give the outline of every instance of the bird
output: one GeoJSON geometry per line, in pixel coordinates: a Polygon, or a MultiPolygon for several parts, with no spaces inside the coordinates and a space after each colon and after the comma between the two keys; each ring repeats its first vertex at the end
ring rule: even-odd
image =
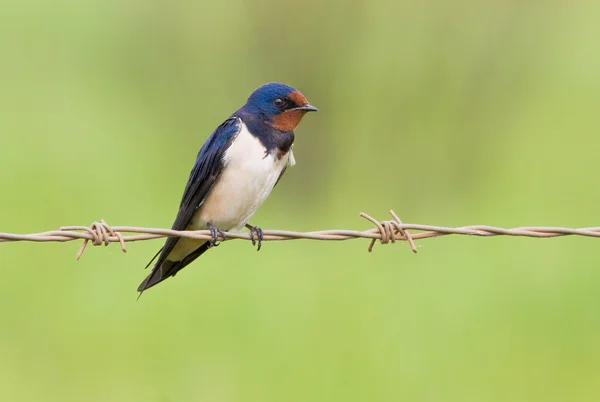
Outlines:
{"type": "Polygon", "coordinates": [[[294,131],[306,113],[319,110],[310,104],[300,91],[283,83],[271,82],[261,86],[250,94],[245,104],[215,129],[205,142],[198,153],[183,193],[178,212],[172,226],[172,230],[210,230],[211,240],[168,237],[163,246],[148,264],[147,268],[156,260],[151,272],[137,288],[140,293],[175,275],[209,249],[218,245],[219,238],[225,239],[224,231],[236,231],[246,228],[250,230],[252,243],[260,250],[263,233],[262,229],[247,223],[266,199],[288,168],[296,163],[292,150],[295,136],[294,131]]]}

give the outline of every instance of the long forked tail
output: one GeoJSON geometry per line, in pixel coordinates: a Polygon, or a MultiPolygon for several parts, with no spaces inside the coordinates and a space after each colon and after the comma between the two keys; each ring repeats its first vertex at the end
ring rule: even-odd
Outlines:
{"type": "MultiPolygon", "coordinates": [[[[138,287],[137,289],[140,294],[147,289],[159,283],[163,280],[167,279],[169,277],[161,275],[161,269],[157,266],[144,280],[138,287]]],[[[167,263],[173,263],[170,261],[164,261],[163,266],[167,266],[167,263]]]]}
{"type": "MultiPolygon", "coordinates": [[[[210,246],[208,242],[205,242],[199,247],[180,261],[175,261],[165,260],[160,266],[155,265],[151,272],[138,287],[138,292],[140,292],[138,299],[144,291],[152,287],[166,279],[177,274],[182,269],[204,253],[210,246]]],[[[149,266],[156,257],[155,256],[148,265],[149,266]]]]}

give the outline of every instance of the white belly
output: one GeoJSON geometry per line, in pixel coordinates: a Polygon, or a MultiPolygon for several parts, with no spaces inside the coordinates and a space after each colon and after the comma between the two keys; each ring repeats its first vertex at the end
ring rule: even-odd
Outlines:
{"type": "MultiPolygon", "coordinates": [[[[266,154],[266,149],[258,139],[248,132],[246,127],[242,122],[242,129],[226,152],[223,160],[224,164],[223,172],[200,207],[196,211],[187,228],[189,230],[198,230],[207,229],[207,222],[224,231],[236,230],[243,228],[272,190],[286,165],[293,165],[295,161],[291,150],[279,159],[270,154],[266,154]]],[[[206,241],[181,238],[167,258],[173,261],[179,261],[206,241]]]]}
{"type": "Polygon", "coordinates": [[[191,222],[192,229],[205,229],[207,222],[223,230],[234,230],[243,228],[262,203],[266,200],[276,183],[282,171],[288,163],[291,151],[279,158],[271,154],[267,154],[265,149],[260,140],[249,133],[246,127],[242,123],[242,129],[225,154],[223,172],[204,202],[198,210],[191,222]]]}

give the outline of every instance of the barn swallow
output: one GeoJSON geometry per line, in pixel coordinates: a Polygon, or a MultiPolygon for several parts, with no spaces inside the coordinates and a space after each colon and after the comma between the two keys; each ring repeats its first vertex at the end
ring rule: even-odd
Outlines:
{"type": "Polygon", "coordinates": [[[268,83],[255,90],[249,97],[246,103],[219,126],[205,142],[198,154],[183,194],[178,213],[172,226],[172,230],[211,230],[212,240],[199,240],[186,238],[170,237],[148,265],[158,258],[151,272],[138,288],[139,293],[176,274],[210,248],[217,245],[217,239],[224,239],[223,231],[239,230],[245,227],[249,229],[253,244],[258,240],[258,250],[263,236],[261,228],[247,224],[281,178],[287,167],[295,164],[292,148],[294,140],[294,131],[305,114],[318,109],[311,105],[300,91],[281,83],[268,83]]]}

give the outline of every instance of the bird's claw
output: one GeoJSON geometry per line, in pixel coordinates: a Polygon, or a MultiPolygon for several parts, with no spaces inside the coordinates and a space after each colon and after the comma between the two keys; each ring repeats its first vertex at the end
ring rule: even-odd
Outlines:
{"type": "Polygon", "coordinates": [[[256,226],[251,226],[251,225],[247,227],[250,231],[250,238],[253,246],[257,244],[257,251],[261,250],[262,241],[264,238],[264,234],[262,229],[256,226]]]}
{"type": "Polygon", "coordinates": [[[223,231],[215,226],[209,223],[208,227],[211,233],[212,238],[209,241],[209,246],[211,247],[220,245],[220,241],[218,244],[218,240],[220,236],[222,238],[221,243],[226,237],[223,231]]]}

